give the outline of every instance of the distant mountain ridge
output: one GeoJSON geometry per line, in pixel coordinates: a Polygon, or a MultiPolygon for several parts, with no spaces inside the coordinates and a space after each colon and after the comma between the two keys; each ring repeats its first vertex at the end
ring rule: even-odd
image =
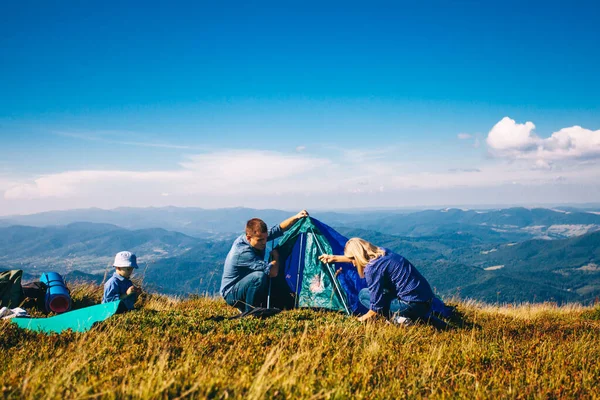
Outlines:
{"type": "MultiPolygon", "coordinates": [[[[413,213],[379,211],[365,214],[317,213],[312,214],[348,237],[358,236],[398,252],[411,260],[441,294],[475,298],[491,302],[551,301],[564,302],[573,301],[590,302],[600,295],[600,231],[592,231],[600,214],[517,208],[504,210],[430,210],[413,213]],[[579,235],[560,239],[563,232],[552,237],[546,234],[553,226],[578,226],[574,231],[579,235]]],[[[17,225],[0,227],[0,265],[2,269],[22,268],[28,277],[36,277],[43,271],[54,270],[73,278],[99,281],[110,268],[115,252],[127,249],[137,253],[142,267],[137,273],[147,287],[167,294],[217,293],[224,260],[234,237],[241,233],[247,218],[257,216],[278,222],[290,216],[290,212],[276,210],[224,209],[217,212],[203,210],[208,219],[194,222],[195,227],[218,226],[232,231],[193,236],[163,228],[129,229],[109,223],[74,222],[62,225],[41,227],[17,225]]],[[[197,209],[160,209],[161,220],[174,225],[180,224],[184,216],[198,218],[197,209]],[[179,215],[168,221],[167,215],[179,215]]],[[[125,216],[116,213],[112,218],[122,217],[121,224],[151,224],[152,210],[135,210],[143,214],[139,221],[125,208],[125,216]]],[[[30,218],[29,222],[48,222],[54,219],[45,214],[41,219],[30,218]]],[[[60,221],[68,221],[73,215],[60,213],[60,221]]]]}
{"type": "Polygon", "coordinates": [[[80,222],[62,226],[47,227],[13,226],[0,228],[0,264],[19,266],[59,267],[63,270],[81,269],[87,272],[99,270],[110,264],[111,259],[119,251],[127,249],[141,254],[146,261],[179,255],[199,244],[203,240],[179,233],[165,230],[161,228],[151,228],[132,231],[109,224],[84,223],[80,222]]]}
{"type": "Polygon", "coordinates": [[[548,240],[533,239],[517,243],[501,243],[493,245],[463,237],[465,235],[449,235],[425,237],[404,237],[389,235],[377,231],[339,229],[345,236],[358,236],[404,255],[422,272],[439,293],[446,295],[455,295],[493,302],[555,301],[561,303],[573,301],[589,303],[600,297],[600,231],[566,239],[548,240]]]}
{"type": "Polygon", "coordinates": [[[455,231],[477,229],[490,235],[498,234],[498,237],[505,233],[509,240],[511,234],[516,235],[513,240],[523,239],[527,237],[561,238],[570,236],[568,230],[551,229],[554,226],[571,226],[580,228],[580,234],[600,230],[600,215],[590,212],[566,211],[543,209],[511,208],[496,210],[465,210],[457,209],[429,210],[398,216],[390,216],[364,224],[363,228],[376,230],[386,233],[405,236],[425,236],[438,234],[450,226],[455,231]],[[586,229],[581,229],[582,225],[586,229]]]}
{"type": "MultiPolygon", "coordinates": [[[[571,209],[567,210],[514,208],[487,210],[465,210],[452,208],[450,209],[409,212],[400,210],[378,211],[371,211],[359,213],[315,212],[310,214],[334,226],[368,229],[394,235],[409,236],[433,236],[449,232],[469,232],[489,242],[500,241],[519,241],[531,238],[563,238],[600,230],[600,213],[571,209]]],[[[243,208],[213,209],[164,207],[162,208],[118,208],[113,210],[89,209],[50,212],[0,219],[0,226],[23,225],[40,227],[62,225],[78,222],[107,223],[128,229],[160,228],[202,238],[224,238],[242,231],[247,220],[258,216],[271,226],[291,216],[294,212],[268,209],[262,210],[243,208]]]]}

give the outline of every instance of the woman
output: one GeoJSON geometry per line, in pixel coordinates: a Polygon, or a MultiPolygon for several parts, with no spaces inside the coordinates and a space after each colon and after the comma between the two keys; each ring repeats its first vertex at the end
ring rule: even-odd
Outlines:
{"type": "Polygon", "coordinates": [[[359,297],[361,303],[370,310],[358,319],[365,322],[378,314],[382,314],[396,322],[408,324],[412,321],[428,319],[434,295],[428,282],[407,259],[387,249],[378,247],[360,238],[351,238],[345,245],[343,256],[325,254],[319,257],[323,263],[352,263],[357,269],[360,276],[366,278],[368,288],[361,290],[359,297]]]}

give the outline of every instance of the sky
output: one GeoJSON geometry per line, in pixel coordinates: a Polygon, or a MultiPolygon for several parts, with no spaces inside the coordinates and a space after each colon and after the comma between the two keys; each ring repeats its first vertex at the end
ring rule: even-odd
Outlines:
{"type": "Polygon", "coordinates": [[[0,3],[0,216],[66,209],[166,206],[337,209],[406,207],[569,204],[600,202],[600,23],[600,6],[592,2],[443,2],[431,1],[257,2],[7,1],[0,3]]]}

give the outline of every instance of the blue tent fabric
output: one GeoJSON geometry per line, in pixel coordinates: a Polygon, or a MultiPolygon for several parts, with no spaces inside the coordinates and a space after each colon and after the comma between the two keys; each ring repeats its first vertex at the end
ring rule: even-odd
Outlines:
{"type": "Polygon", "coordinates": [[[358,272],[351,264],[345,263],[326,265],[318,261],[318,256],[325,253],[341,254],[348,239],[343,236],[327,225],[313,218],[309,217],[296,223],[284,236],[277,247],[284,265],[285,279],[292,293],[296,293],[297,306],[304,307],[322,307],[359,314],[367,311],[358,300],[358,294],[362,288],[366,287],[366,282],[358,276],[358,272]],[[341,273],[335,276],[335,272],[341,268],[341,273]],[[317,290],[312,291],[315,285],[317,290]],[[311,281],[306,281],[307,276],[311,281]]]}
{"type": "Polygon", "coordinates": [[[291,254],[286,258],[284,266],[285,276],[286,282],[293,293],[296,293],[302,284],[302,275],[305,256],[301,249],[304,249],[306,245],[306,235],[301,233],[293,246],[291,254]]]}
{"type": "MultiPolygon", "coordinates": [[[[349,306],[354,313],[362,314],[368,311],[360,302],[358,296],[359,292],[367,286],[365,278],[360,278],[355,267],[349,263],[338,263],[335,265],[336,269],[342,268],[342,272],[338,275],[338,279],[346,294],[348,300],[349,306]]],[[[332,248],[332,253],[338,255],[342,255],[344,250],[345,245],[348,239],[327,225],[313,218],[313,223],[327,239],[332,248]]]]}

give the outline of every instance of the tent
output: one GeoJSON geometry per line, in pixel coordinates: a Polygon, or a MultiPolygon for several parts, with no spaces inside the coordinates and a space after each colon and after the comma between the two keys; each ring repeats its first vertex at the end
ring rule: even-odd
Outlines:
{"type": "Polygon", "coordinates": [[[366,281],[359,277],[357,270],[349,263],[323,264],[318,258],[321,254],[343,254],[343,250],[348,239],[340,234],[330,227],[314,218],[308,217],[300,220],[287,231],[277,245],[280,258],[280,264],[284,266],[284,278],[295,300],[295,307],[307,307],[322,308],[344,312],[348,314],[361,314],[367,311],[359,302],[358,295],[361,289],[366,287],[366,281]]]}

